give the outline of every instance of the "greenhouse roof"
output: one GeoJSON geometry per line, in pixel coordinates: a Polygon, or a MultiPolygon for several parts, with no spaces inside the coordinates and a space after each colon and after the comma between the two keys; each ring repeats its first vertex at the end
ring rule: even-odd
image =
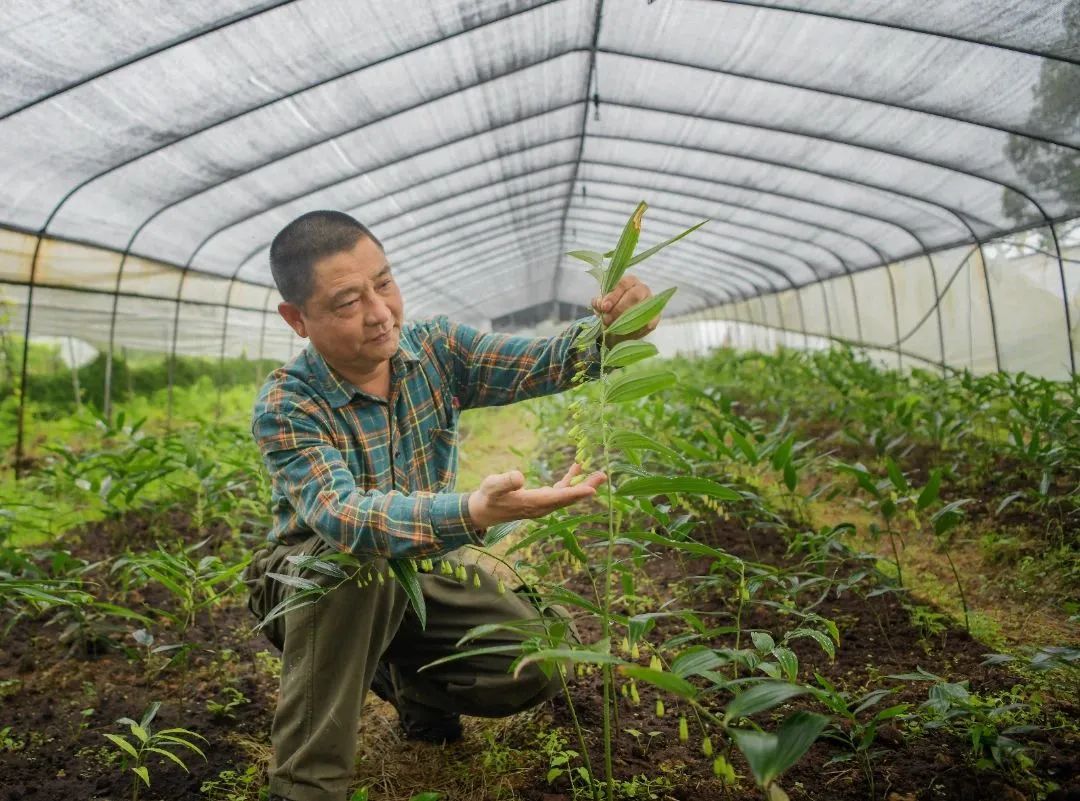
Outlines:
{"type": "MultiPolygon", "coordinates": [[[[650,202],[645,241],[670,235],[703,217],[713,220],[671,256],[646,265],[682,287],[671,308],[683,311],[802,286],[936,250],[1080,216],[1080,1],[959,0],[950,3],[733,0],[473,0],[462,2],[311,0],[164,2],[160,0],[17,0],[7,3],[0,41],[0,226],[38,236],[81,243],[255,286],[271,284],[266,250],[273,236],[289,219],[314,208],[345,209],[372,228],[386,246],[413,311],[496,318],[547,300],[579,303],[590,294],[590,279],[561,256],[567,249],[611,245],[637,200],[650,202]]],[[[35,250],[27,280],[43,283],[35,250]]]]}

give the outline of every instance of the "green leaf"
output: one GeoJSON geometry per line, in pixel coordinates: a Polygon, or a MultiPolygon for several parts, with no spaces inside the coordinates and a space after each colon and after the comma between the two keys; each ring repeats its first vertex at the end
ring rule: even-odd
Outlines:
{"type": "Polygon", "coordinates": [[[634,478],[624,481],[617,490],[618,495],[630,497],[650,497],[663,494],[669,495],[679,493],[708,496],[726,501],[738,501],[742,498],[735,490],[708,479],[697,477],[675,477],[653,476],[654,477],[634,478]]]}
{"type": "Polygon", "coordinates": [[[148,734],[144,728],[138,724],[132,723],[130,725],[130,729],[133,735],[142,743],[146,743],[149,738],[148,734]]]}
{"type": "Polygon", "coordinates": [[[635,665],[625,664],[619,667],[619,672],[624,675],[653,685],[664,691],[683,698],[690,699],[696,697],[697,689],[685,679],[671,672],[659,671],[635,665]]]}
{"type": "Polygon", "coordinates": [[[255,626],[254,631],[262,630],[269,622],[282,616],[317,602],[324,593],[323,587],[316,588],[299,592],[287,597],[269,611],[265,617],[255,626]]]}
{"type": "Polygon", "coordinates": [[[666,371],[639,373],[619,376],[605,387],[605,401],[611,403],[625,402],[638,399],[672,386],[676,383],[676,374],[666,371]]]}
{"type": "Polygon", "coordinates": [[[774,452],[771,461],[773,468],[779,470],[790,461],[794,444],[794,434],[789,434],[774,452]]]}
{"type": "Polygon", "coordinates": [[[615,447],[625,451],[635,451],[644,450],[656,452],[671,460],[685,463],[685,458],[674,449],[664,445],[651,437],[637,432],[620,430],[612,433],[609,439],[610,443],[615,447]]]}
{"type": "Polygon", "coordinates": [[[636,332],[645,326],[660,314],[676,291],[677,287],[672,287],[656,295],[652,296],[636,304],[621,314],[618,319],[604,329],[607,335],[622,335],[636,332]]]}
{"type": "Polygon", "coordinates": [[[798,670],[798,659],[795,653],[789,649],[784,647],[778,647],[773,652],[773,656],[776,658],[782,669],[786,678],[790,681],[794,682],[797,678],[798,670]]]}
{"type": "Polygon", "coordinates": [[[426,607],[415,564],[411,560],[403,559],[390,559],[388,563],[397,580],[404,590],[418,617],[422,630],[426,628],[426,607]]]}
{"type": "Polygon", "coordinates": [[[369,801],[369,792],[368,788],[365,787],[356,789],[348,801],[369,801]]]}
{"type": "Polygon", "coordinates": [[[296,565],[302,569],[309,569],[322,574],[335,578],[344,579],[348,577],[345,571],[338,566],[330,562],[325,561],[313,555],[291,555],[286,557],[287,561],[296,565]]]}
{"type": "Polygon", "coordinates": [[[469,650],[456,652],[448,656],[437,659],[420,667],[419,672],[448,663],[490,654],[503,654],[520,653],[522,646],[519,642],[505,645],[489,646],[469,650]]]}
{"type": "Polygon", "coordinates": [[[731,431],[732,440],[735,445],[742,453],[748,462],[753,465],[757,463],[759,457],[757,451],[747,438],[737,431],[731,431]]]}
{"type": "Polygon", "coordinates": [[[628,266],[631,267],[641,262],[654,255],[661,250],[683,238],[706,224],[709,220],[706,219],[679,234],[664,242],[652,247],[632,258],[628,266]]]}
{"type": "Polygon", "coordinates": [[[439,801],[442,797],[442,793],[431,791],[430,791],[412,795],[409,801],[439,801]]]}
{"type": "Polygon", "coordinates": [[[594,664],[598,665],[613,664],[619,664],[623,661],[614,654],[592,650],[587,648],[557,648],[553,649],[541,649],[525,656],[517,665],[516,671],[520,672],[525,666],[532,663],[551,660],[556,661],[567,661],[573,664],[594,664]]]}
{"type": "Polygon", "coordinates": [[[766,654],[770,653],[775,647],[775,642],[772,636],[766,632],[752,631],[751,638],[755,649],[766,654]]]}
{"type": "Polygon", "coordinates": [[[789,461],[784,465],[783,472],[783,479],[785,485],[789,491],[794,492],[797,486],[797,473],[793,463],[789,461]]]}
{"type": "Polygon", "coordinates": [[[181,767],[186,772],[190,772],[187,767],[181,759],[171,752],[161,748],[151,746],[147,746],[146,751],[153,752],[166,757],[181,767]]]}
{"type": "Polygon", "coordinates": [[[617,284],[628,267],[639,239],[642,221],[647,205],[643,201],[637,206],[627,222],[617,245],[611,256],[610,262],[602,284],[603,295],[609,293],[617,284]]]}
{"type": "Polygon", "coordinates": [[[303,590],[314,590],[320,588],[318,584],[312,580],[301,577],[271,572],[267,572],[265,576],[278,581],[288,586],[303,590]]]}
{"type": "Polygon", "coordinates": [[[520,520],[495,524],[487,529],[484,538],[484,546],[489,547],[502,540],[518,529],[523,526],[525,521],[520,520]]]}
{"type": "Polygon", "coordinates": [[[639,340],[628,340],[616,344],[608,353],[605,360],[606,365],[612,367],[624,367],[657,354],[657,347],[651,343],[639,340]]]}
{"type": "Polygon", "coordinates": [[[806,688],[785,682],[765,681],[735,696],[725,709],[724,720],[729,721],[751,716],[760,712],[773,708],[789,699],[807,693],[806,688]]]}
{"type": "Polygon", "coordinates": [[[891,482],[898,492],[903,493],[908,492],[910,488],[906,478],[901,470],[890,455],[886,459],[886,467],[889,478],[891,482]]]}
{"type": "Polygon", "coordinates": [[[122,736],[109,733],[103,735],[133,757],[138,759],[138,752],[133,745],[122,736]]]}
{"type": "Polygon", "coordinates": [[[704,646],[697,646],[679,655],[671,664],[671,673],[684,678],[694,675],[699,675],[706,671],[709,671],[726,663],[727,662],[714,651],[704,646]]]}
{"type": "Polygon", "coordinates": [[[140,777],[147,787],[151,786],[149,777],[148,770],[144,765],[139,767],[132,768],[132,770],[136,775],[140,777]]]}
{"type": "Polygon", "coordinates": [[[602,267],[604,260],[604,254],[595,251],[585,250],[570,251],[566,255],[585,262],[594,267],[602,267]]]}
{"type": "Polygon", "coordinates": [[[602,322],[598,317],[594,317],[589,321],[584,323],[575,337],[573,347],[577,349],[587,349],[592,347],[597,344],[598,337],[602,328],[602,322]]]}
{"type": "Polygon", "coordinates": [[[815,629],[801,628],[790,632],[785,636],[785,640],[791,640],[803,637],[807,637],[815,640],[823,650],[829,655],[830,659],[835,659],[835,649],[834,640],[830,638],[823,633],[815,629]]]}
{"type": "Polygon", "coordinates": [[[802,757],[817,738],[828,721],[825,717],[817,714],[800,711],[790,716],[775,733],[770,733],[744,729],[731,729],[730,732],[737,746],[746,758],[759,785],[766,788],[802,757]]]}
{"type": "Polygon", "coordinates": [[[917,502],[917,507],[920,511],[925,509],[938,500],[942,476],[941,469],[934,468],[931,472],[927,483],[919,495],[917,502]]]}

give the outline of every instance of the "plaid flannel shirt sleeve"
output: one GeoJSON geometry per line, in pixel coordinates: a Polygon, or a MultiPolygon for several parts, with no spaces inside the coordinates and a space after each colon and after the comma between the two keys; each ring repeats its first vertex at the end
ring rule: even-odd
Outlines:
{"type": "Polygon", "coordinates": [[[504,405],[530,398],[561,392],[573,386],[575,375],[580,374],[585,378],[597,378],[600,372],[600,356],[598,343],[594,341],[583,348],[574,347],[576,336],[588,319],[577,320],[558,336],[534,338],[479,331],[469,326],[455,323],[446,323],[446,332],[452,363],[456,394],[463,408],[504,405]]]}
{"type": "Polygon", "coordinates": [[[480,536],[468,513],[468,493],[397,492],[363,491],[358,487],[345,459],[319,421],[309,415],[295,412],[270,411],[258,415],[253,422],[253,430],[276,493],[289,503],[302,524],[318,534],[339,550],[359,555],[393,558],[415,558],[440,554],[480,540],[480,536]]]}

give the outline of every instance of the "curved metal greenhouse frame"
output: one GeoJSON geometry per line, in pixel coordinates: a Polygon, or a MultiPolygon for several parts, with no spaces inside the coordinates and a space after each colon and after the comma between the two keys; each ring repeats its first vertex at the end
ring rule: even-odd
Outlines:
{"type": "Polygon", "coordinates": [[[642,275],[656,285],[678,285],[665,345],[709,344],[719,322],[729,343],[757,331],[796,347],[824,337],[945,370],[1024,370],[1056,378],[1075,376],[1080,336],[1080,0],[943,4],[825,0],[474,0],[367,3],[338,0],[84,2],[13,0],[0,41],[5,83],[0,92],[0,284],[23,338],[17,454],[21,455],[30,338],[37,335],[79,335],[107,354],[104,410],[110,413],[113,353],[122,346],[162,352],[173,367],[180,352],[284,358],[299,344],[278,319],[267,257],[268,242],[286,221],[313,208],[345,209],[373,228],[386,246],[413,315],[448,313],[481,326],[531,307],[569,308],[589,296],[589,280],[562,255],[569,249],[611,244],[637,200],[650,202],[644,237],[664,238],[705,217],[713,223],[648,264],[642,275]]]}

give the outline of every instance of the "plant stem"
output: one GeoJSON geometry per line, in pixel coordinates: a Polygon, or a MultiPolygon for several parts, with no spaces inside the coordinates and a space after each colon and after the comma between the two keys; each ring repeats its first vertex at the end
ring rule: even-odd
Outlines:
{"type": "Polygon", "coordinates": [[[584,733],[579,721],[569,688],[560,666],[558,670],[564,694],[581,750],[586,769],[589,773],[590,791],[595,801],[600,801],[599,793],[596,787],[595,778],[592,768],[588,747],[584,737],[584,733]]]}
{"type": "Polygon", "coordinates": [[[886,529],[892,551],[894,556],[894,560],[897,568],[899,585],[902,589],[904,586],[901,563],[893,532],[889,521],[886,517],[886,529]]]}
{"type": "MultiPolygon", "coordinates": [[[[741,621],[744,603],[745,587],[745,562],[739,559],[739,570],[738,603],[736,617],[736,633],[735,650],[739,651],[741,640],[741,621]]],[[[733,659],[732,663],[733,679],[738,679],[738,661],[733,659]]]]}
{"type": "MultiPolygon", "coordinates": [[[[604,593],[602,625],[603,636],[611,647],[611,568],[613,561],[616,529],[612,487],[610,479],[610,428],[608,422],[608,405],[606,399],[606,390],[609,383],[607,365],[608,348],[605,335],[601,333],[600,337],[602,394],[600,408],[603,451],[603,469],[608,478],[607,488],[608,524],[608,539],[605,562],[603,567],[604,593]]],[[[602,669],[603,683],[603,727],[605,778],[605,788],[608,801],[613,801],[614,786],[612,760],[612,734],[613,678],[610,665],[603,665],[602,669]]]]}
{"type": "Polygon", "coordinates": [[[968,607],[962,584],[956,568],[951,556],[949,549],[945,547],[945,553],[956,583],[964,614],[965,624],[965,629],[969,635],[971,632],[968,607]]]}

